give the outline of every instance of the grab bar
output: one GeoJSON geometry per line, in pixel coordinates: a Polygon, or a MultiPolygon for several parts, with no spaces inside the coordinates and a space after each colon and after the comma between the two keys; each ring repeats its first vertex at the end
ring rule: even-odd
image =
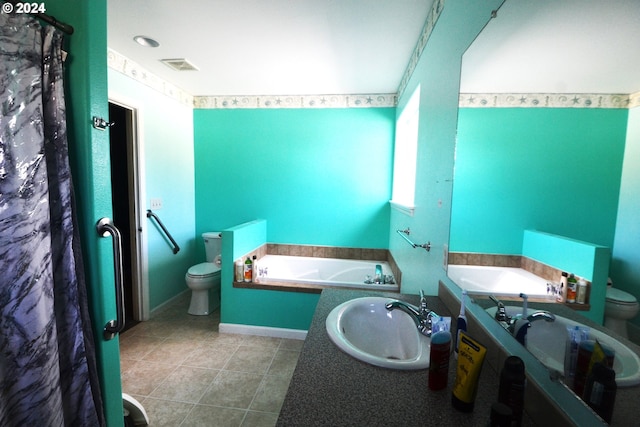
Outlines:
{"type": "Polygon", "coordinates": [[[114,260],[115,282],[116,310],[116,319],[106,323],[103,330],[103,336],[105,340],[111,340],[124,328],[125,324],[124,291],[124,280],[121,233],[115,226],[109,218],[105,217],[97,221],[96,228],[97,232],[100,237],[105,237],[110,233],[113,239],[113,252],[114,260]]]}
{"type": "Polygon", "coordinates": [[[417,244],[410,240],[408,236],[410,235],[410,229],[408,228],[404,230],[396,230],[397,233],[402,237],[414,248],[422,248],[429,252],[431,248],[431,244],[429,240],[427,243],[421,244],[417,244]]]}
{"type": "Polygon", "coordinates": [[[151,218],[155,219],[155,220],[162,230],[173,246],[172,250],[173,254],[177,254],[179,252],[180,248],[167,229],[164,225],[159,218],[152,210],[148,209],[147,212],[147,218],[151,218]]]}

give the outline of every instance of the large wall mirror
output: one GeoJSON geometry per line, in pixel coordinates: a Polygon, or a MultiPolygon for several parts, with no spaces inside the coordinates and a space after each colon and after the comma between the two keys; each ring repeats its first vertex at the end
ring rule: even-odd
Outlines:
{"type": "Polygon", "coordinates": [[[449,251],[453,253],[521,255],[524,230],[534,229],[613,248],[616,233],[625,232],[616,228],[628,121],[630,96],[640,91],[640,25],[640,4],[632,0],[601,1],[595,0],[539,1],[507,0],[463,56],[460,107],[455,167],[449,251]]]}
{"type": "MultiPolygon", "coordinates": [[[[637,148],[629,154],[628,145],[640,146],[640,102],[640,2],[633,0],[600,1],[596,0],[507,0],[463,55],[449,248],[449,264],[513,265],[520,266],[525,230],[536,230],[611,248],[613,254],[610,275],[615,279],[630,274],[625,266],[639,261],[640,249],[616,251],[615,245],[627,235],[638,237],[636,214],[620,212],[626,200],[640,200],[640,187],[625,182],[624,170],[640,168],[637,148]]],[[[640,279],[622,288],[640,298],[640,279]]]]}

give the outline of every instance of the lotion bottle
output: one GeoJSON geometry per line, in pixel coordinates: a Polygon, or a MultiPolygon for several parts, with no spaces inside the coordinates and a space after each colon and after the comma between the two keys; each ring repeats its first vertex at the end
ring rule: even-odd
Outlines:
{"type": "Polygon", "coordinates": [[[434,324],[431,339],[430,364],[429,368],[428,385],[430,390],[440,390],[446,388],[448,381],[449,362],[451,351],[451,336],[450,329],[451,317],[440,317],[438,321],[434,324]]]}

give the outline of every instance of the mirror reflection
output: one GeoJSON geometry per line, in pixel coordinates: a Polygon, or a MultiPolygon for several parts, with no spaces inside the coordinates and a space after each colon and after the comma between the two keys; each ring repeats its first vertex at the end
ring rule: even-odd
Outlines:
{"type": "MultiPolygon", "coordinates": [[[[640,165],[640,76],[632,70],[640,68],[639,31],[640,3],[629,1],[602,2],[594,1],[544,1],[508,0],[463,56],[449,251],[449,277],[460,286],[477,295],[497,294],[501,300],[523,301],[519,293],[526,293],[532,301],[567,303],[562,306],[614,331],[616,335],[639,343],[638,299],[640,295],[640,250],[631,243],[640,239],[636,218],[640,195],[637,184],[640,165]],[[562,271],[585,281],[582,300],[577,297],[580,286],[563,283],[562,271]],[[622,298],[628,303],[626,312],[612,311],[610,302],[622,298]],[[606,289],[609,279],[621,294],[606,289]],[[472,266],[490,266],[482,270],[472,266]]],[[[486,307],[495,306],[488,300],[486,307]]]]}

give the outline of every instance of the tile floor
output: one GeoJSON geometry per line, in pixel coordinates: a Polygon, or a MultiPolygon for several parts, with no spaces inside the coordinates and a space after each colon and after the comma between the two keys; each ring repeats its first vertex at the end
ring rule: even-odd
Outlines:
{"type": "Polygon", "coordinates": [[[152,427],[169,426],[173,427],[212,426],[274,426],[304,341],[244,335],[218,333],[219,310],[208,316],[192,316],[187,313],[190,294],[186,293],[146,322],[142,322],[123,333],[120,339],[123,392],[131,395],[144,405],[152,427]]]}

